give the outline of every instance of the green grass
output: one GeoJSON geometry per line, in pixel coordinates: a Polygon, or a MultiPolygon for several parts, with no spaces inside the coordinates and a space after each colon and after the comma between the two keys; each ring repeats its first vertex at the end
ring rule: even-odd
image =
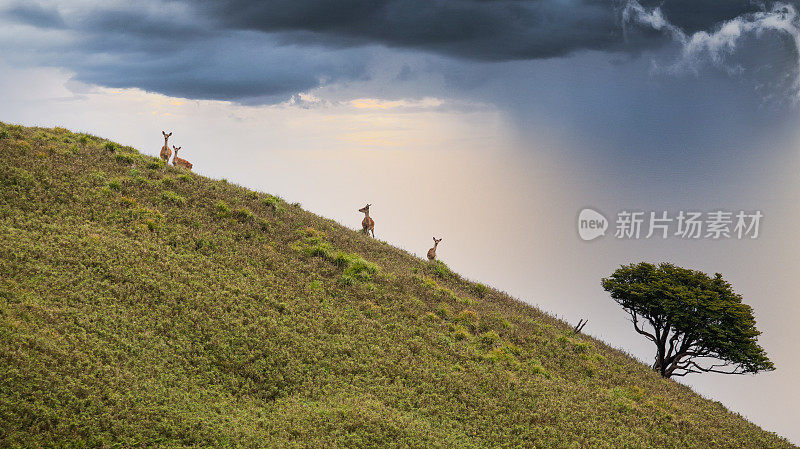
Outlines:
{"type": "Polygon", "coordinates": [[[441,263],[432,264],[272,196],[184,172],[102,138],[62,130],[0,125],[0,447],[369,447],[474,448],[497,447],[582,448],[787,448],[791,445],[675,382],[662,379],[643,364],[595,339],[573,333],[571,326],[484,285],[466,281],[441,263]]]}

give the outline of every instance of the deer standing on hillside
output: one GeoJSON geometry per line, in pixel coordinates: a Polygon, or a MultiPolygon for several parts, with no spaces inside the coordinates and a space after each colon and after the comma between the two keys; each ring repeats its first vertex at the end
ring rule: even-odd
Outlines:
{"type": "Polygon", "coordinates": [[[173,144],[174,154],[173,160],[172,162],[174,166],[179,167],[185,168],[191,171],[193,164],[186,160],[178,157],[178,151],[183,147],[175,147],[173,144]]]}
{"type": "Polygon", "coordinates": [[[359,212],[365,213],[365,217],[362,221],[362,226],[363,232],[369,235],[369,232],[372,232],[372,236],[374,239],[374,220],[371,219],[369,215],[369,209],[372,204],[368,204],[359,210],[359,212]]]}
{"type": "Polygon", "coordinates": [[[433,237],[434,245],[434,247],[430,248],[427,253],[427,257],[429,261],[431,261],[435,260],[436,256],[436,251],[438,244],[442,241],[441,237],[440,239],[435,239],[437,238],[433,237]]]}
{"type": "Polygon", "coordinates": [[[172,154],[168,144],[168,139],[172,134],[172,132],[168,133],[170,134],[165,133],[162,129],[162,135],[164,136],[165,140],[164,146],[162,147],[160,152],[160,156],[165,162],[169,162],[169,159],[172,154]]]}

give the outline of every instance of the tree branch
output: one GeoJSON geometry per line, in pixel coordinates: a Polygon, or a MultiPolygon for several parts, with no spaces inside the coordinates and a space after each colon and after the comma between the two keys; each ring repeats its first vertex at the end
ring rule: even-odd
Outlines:
{"type": "Polygon", "coordinates": [[[638,318],[635,312],[631,311],[628,313],[630,313],[634,327],[637,332],[638,333],[647,337],[653,341],[653,342],[657,342],[657,341],[656,337],[652,334],[641,329],[638,324],[638,318]]]}

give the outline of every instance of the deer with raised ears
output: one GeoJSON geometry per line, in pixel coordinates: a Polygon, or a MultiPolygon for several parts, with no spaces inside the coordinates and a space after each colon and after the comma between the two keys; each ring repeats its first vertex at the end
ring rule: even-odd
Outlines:
{"type": "Polygon", "coordinates": [[[175,147],[173,144],[174,154],[173,160],[172,162],[174,166],[179,167],[185,168],[191,171],[193,164],[186,160],[178,157],[178,151],[183,147],[175,147]]]}
{"type": "Polygon", "coordinates": [[[441,237],[440,239],[435,239],[437,238],[433,237],[434,245],[434,247],[430,248],[427,253],[427,257],[429,261],[431,261],[435,260],[436,256],[436,251],[438,244],[442,241],[441,237]]]}
{"type": "Polygon", "coordinates": [[[165,142],[160,152],[160,156],[165,162],[169,162],[169,159],[172,154],[168,144],[168,139],[172,134],[172,132],[168,133],[169,134],[165,133],[162,129],[162,135],[164,136],[165,142]]]}
{"type": "Polygon", "coordinates": [[[365,217],[362,221],[362,226],[363,232],[368,235],[371,231],[373,239],[374,237],[374,221],[369,215],[369,209],[372,204],[367,204],[367,205],[359,210],[359,212],[365,213],[365,217]]]}

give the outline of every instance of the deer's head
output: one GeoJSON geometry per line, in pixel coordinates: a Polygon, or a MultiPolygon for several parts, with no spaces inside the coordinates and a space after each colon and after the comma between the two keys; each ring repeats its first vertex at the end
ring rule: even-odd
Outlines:
{"type": "Polygon", "coordinates": [[[177,147],[173,145],[173,149],[175,153],[176,157],[178,153],[178,151],[183,147],[177,147]]]}
{"type": "Polygon", "coordinates": [[[164,136],[165,140],[169,138],[172,134],[172,132],[168,133],[165,133],[162,129],[162,135],[164,136]]]}
{"type": "Polygon", "coordinates": [[[359,208],[359,212],[366,213],[368,213],[370,208],[371,204],[365,204],[367,205],[360,209],[359,208]]]}
{"type": "Polygon", "coordinates": [[[435,244],[435,246],[442,241],[442,238],[438,239],[437,240],[434,236],[433,239],[433,240],[435,244]]]}

